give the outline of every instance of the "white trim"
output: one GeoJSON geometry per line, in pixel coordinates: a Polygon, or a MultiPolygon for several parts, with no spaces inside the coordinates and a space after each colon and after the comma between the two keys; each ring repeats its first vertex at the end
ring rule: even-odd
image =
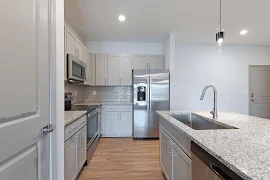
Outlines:
{"type": "Polygon", "coordinates": [[[50,165],[51,171],[51,175],[50,180],[64,180],[64,134],[64,95],[63,97],[64,91],[64,0],[51,0],[51,61],[51,122],[55,130],[51,134],[51,167],[50,165]]]}

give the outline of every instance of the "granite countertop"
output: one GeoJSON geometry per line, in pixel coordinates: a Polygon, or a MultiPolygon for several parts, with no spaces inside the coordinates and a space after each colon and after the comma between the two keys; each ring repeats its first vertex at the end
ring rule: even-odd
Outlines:
{"type": "Polygon", "coordinates": [[[222,123],[239,129],[201,130],[194,130],[169,115],[170,114],[179,114],[188,113],[188,111],[158,111],[159,115],[161,116],[186,135],[191,138],[191,140],[217,159],[234,172],[244,179],[263,180],[270,180],[270,120],[235,113],[225,112],[218,112],[218,120],[212,120],[212,115],[207,111],[197,111],[192,113],[205,118],[210,121],[215,121],[218,123],[222,123]]]}
{"type": "Polygon", "coordinates": [[[87,113],[87,111],[65,111],[65,126],[69,125],[70,124],[87,113]]]}
{"type": "Polygon", "coordinates": [[[131,102],[123,101],[84,101],[79,103],[73,104],[76,105],[132,105],[132,104],[131,102]]]}

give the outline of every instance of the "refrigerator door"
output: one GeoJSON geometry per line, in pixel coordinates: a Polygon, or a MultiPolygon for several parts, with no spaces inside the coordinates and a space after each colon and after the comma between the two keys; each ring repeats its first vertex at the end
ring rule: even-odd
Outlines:
{"type": "Polygon", "coordinates": [[[150,87],[150,93],[149,100],[150,98],[149,109],[149,137],[152,138],[158,138],[159,136],[159,117],[156,111],[169,110],[170,108],[170,75],[168,70],[150,70],[150,81],[149,79],[150,87]]]}
{"type": "Polygon", "coordinates": [[[133,138],[148,138],[149,136],[149,70],[133,70],[133,138]]]}

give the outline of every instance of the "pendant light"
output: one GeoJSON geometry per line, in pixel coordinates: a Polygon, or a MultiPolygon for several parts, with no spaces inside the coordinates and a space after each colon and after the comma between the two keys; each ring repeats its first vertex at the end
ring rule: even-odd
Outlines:
{"type": "Polygon", "coordinates": [[[222,23],[222,4],[221,0],[220,0],[220,4],[219,19],[219,30],[216,34],[216,40],[218,47],[222,47],[222,46],[224,42],[224,34],[225,34],[223,30],[222,32],[222,25],[221,27],[222,23]]]}

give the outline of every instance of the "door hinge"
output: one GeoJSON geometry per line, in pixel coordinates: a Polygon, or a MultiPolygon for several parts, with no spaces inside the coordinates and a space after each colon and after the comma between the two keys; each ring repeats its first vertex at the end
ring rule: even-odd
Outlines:
{"type": "Polygon", "coordinates": [[[49,124],[41,128],[41,135],[42,137],[45,136],[53,131],[53,128],[51,124],[49,124]]]}

